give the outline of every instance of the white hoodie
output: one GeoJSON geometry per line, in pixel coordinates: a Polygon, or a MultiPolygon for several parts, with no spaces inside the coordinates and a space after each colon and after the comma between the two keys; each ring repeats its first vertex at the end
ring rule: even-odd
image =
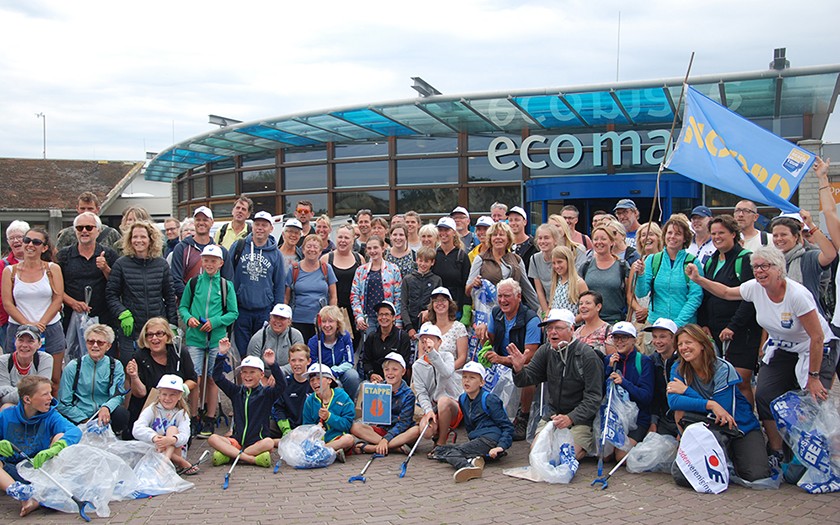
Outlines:
{"type": "Polygon", "coordinates": [[[433,351],[426,354],[428,361],[419,357],[412,367],[412,387],[416,396],[417,403],[426,414],[434,410],[438,399],[445,396],[457,400],[463,391],[460,374],[454,370],[454,356],[448,352],[433,351]]]}

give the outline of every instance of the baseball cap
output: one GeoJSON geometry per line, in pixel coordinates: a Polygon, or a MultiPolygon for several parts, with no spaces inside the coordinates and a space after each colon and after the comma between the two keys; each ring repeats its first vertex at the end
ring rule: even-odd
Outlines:
{"type": "Polygon", "coordinates": [[[482,216],[480,217],[479,217],[476,223],[476,227],[482,226],[484,227],[488,227],[493,225],[494,223],[491,217],[487,216],[482,216]]]}
{"type": "Polygon", "coordinates": [[[467,372],[479,374],[482,379],[486,376],[486,371],[485,367],[478,363],[479,362],[471,361],[466,363],[460,371],[462,374],[467,372]]]}
{"type": "Polygon", "coordinates": [[[389,352],[384,358],[384,360],[390,360],[399,363],[405,370],[406,364],[404,358],[400,354],[396,352],[389,352]]]}
{"type": "Polygon", "coordinates": [[[238,374],[242,368],[247,367],[251,367],[259,369],[263,374],[265,370],[264,362],[259,357],[253,356],[247,356],[242,360],[240,365],[235,369],[235,374],[238,374]]]}
{"type": "Polygon", "coordinates": [[[630,199],[620,199],[614,208],[613,211],[620,209],[638,209],[634,201],[630,199]]]}
{"type": "Polygon", "coordinates": [[[664,329],[668,330],[672,333],[675,334],[678,328],[676,324],[672,320],[665,318],[658,318],[653,324],[644,328],[643,331],[647,332],[651,332],[655,329],[664,329]]]}
{"type": "Polygon", "coordinates": [[[637,335],[636,329],[633,324],[625,321],[620,321],[615,324],[612,329],[611,334],[616,335],[625,335],[630,336],[635,338],[637,335]]]}
{"type": "Polygon", "coordinates": [[[454,221],[451,217],[443,217],[438,220],[437,225],[438,228],[448,228],[453,230],[457,229],[456,225],[454,221]]]}
{"type": "Polygon", "coordinates": [[[176,375],[172,374],[166,374],[161,377],[157,385],[156,389],[163,389],[163,388],[175,390],[183,393],[183,388],[184,384],[182,378],[176,375]]]}
{"type": "Polygon", "coordinates": [[[458,206],[451,211],[450,216],[451,216],[455,214],[463,214],[469,217],[469,213],[467,209],[463,207],[459,206],[458,206]]]}
{"type": "Polygon", "coordinates": [[[320,374],[324,376],[334,380],[336,379],[332,371],[329,366],[317,363],[313,363],[307,370],[307,374],[310,378],[314,375],[318,375],[320,374]]]}
{"type": "Polygon", "coordinates": [[[374,311],[378,312],[381,307],[387,307],[391,310],[392,314],[396,315],[396,311],[395,306],[391,301],[381,301],[374,305],[374,311]]]}
{"type": "Polygon", "coordinates": [[[438,339],[442,339],[442,335],[439,328],[435,325],[428,322],[425,322],[421,327],[417,335],[418,338],[425,335],[437,337],[438,339]]]}
{"type": "Polygon", "coordinates": [[[196,208],[193,214],[193,217],[195,217],[199,214],[203,214],[212,220],[213,218],[213,214],[209,207],[203,206],[199,206],[201,207],[196,208]]]}
{"type": "Polygon", "coordinates": [[[712,212],[708,207],[700,205],[692,209],[690,216],[690,218],[696,215],[703,217],[712,217],[712,212]]]}
{"type": "Polygon", "coordinates": [[[515,213],[521,216],[527,221],[528,218],[527,214],[524,209],[518,206],[512,206],[506,214],[506,216],[509,216],[510,214],[515,213]]]}
{"type": "Polygon", "coordinates": [[[452,297],[450,291],[445,287],[440,287],[434,288],[429,297],[433,297],[436,295],[443,295],[452,300],[452,297]]]}
{"type": "Polygon", "coordinates": [[[270,315],[278,316],[290,319],[292,318],[292,310],[290,306],[285,304],[279,303],[274,306],[270,313],[270,315]]]}
{"type": "Polygon", "coordinates": [[[40,332],[37,327],[33,325],[26,324],[19,326],[15,334],[15,338],[18,339],[24,335],[28,335],[37,341],[41,338],[40,332]]]}
{"type": "Polygon", "coordinates": [[[211,244],[204,247],[201,253],[201,256],[210,256],[217,257],[221,259],[224,259],[223,253],[221,247],[215,244],[211,244]]]}
{"type": "Polygon", "coordinates": [[[785,212],[780,214],[777,218],[781,218],[784,217],[793,219],[797,221],[802,224],[802,231],[809,231],[810,229],[804,222],[803,218],[799,212],[785,212]]]}
{"type": "Polygon", "coordinates": [[[551,309],[545,319],[541,322],[539,324],[540,327],[553,323],[557,321],[563,321],[568,323],[574,327],[575,321],[575,316],[570,310],[566,309],[551,309]]]}
{"type": "Polygon", "coordinates": [[[303,228],[302,224],[298,219],[294,218],[289,218],[285,223],[285,227],[293,227],[302,230],[303,228]]]}
{"type": "Polygon", "coordinates": [[[258,220],[263,220],[267,221],[273,225],[274,221],[273,216],[269,213],[265,211],[258,211],[254,216],[254,221],[258,220]]]}

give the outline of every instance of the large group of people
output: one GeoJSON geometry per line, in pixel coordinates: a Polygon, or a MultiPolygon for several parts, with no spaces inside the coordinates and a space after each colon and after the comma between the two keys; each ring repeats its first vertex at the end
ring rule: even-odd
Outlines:
{"type": "MultiPolygon", "coordinates": [[[[840,332],[840,312],[833,311],[826,277],[840,247],[840,223],[828,188],[827,165],[818,159],[815,169],[829,236],[823,233],[806,210],[773,219],[767,234],[756,229],[757,208],[754,202],[740,200],[731,216],[701,206],[663,222],[641,224],[635,201],[621,198],[612,211],[595,211],[589,236],[578,231],[580,212],[572,205],[529,230],[530,213],[498,203],[471,228],[471,213],[461,206],[426,226],[414,211],[388,219],[364,210],[335,229],[329,216],[314,217],[313,203],[300,200],[278,239],[273,237],[274,218],[243,195],[233,205],[232,220],[213,233],[213,211],[200,205],[187,220],[167,219],[162,232],[142,208],[127,209],[119,229],[102,225],[97,197],[88,191],[80,195],[73,226],[61,231],[56,248],[45,230],[14,220],[5,232],[11,250],[2,263],[0,403],[26,421],[36,412],[54,412],[73,425],[95,421],[127,439],[153,440],[185,475],[199,472],[171,451],[187,443],[179,431],[210,440],[217,466],[242,453],[241,461],[265,466],[277,439],[302,423],[324,424],[329,445],[337,454],[400,451],[418,435],[435,440],[430,457],[456,466],[456,482],[480,476],[485,461],[526,437],[529,424],[571,429],[578,458],[597,453],[591,428],[608,383],[622,386],[639,410],[631,446],[652,432],[678,436],[693,415],[710,413],[718,424],[742,430],[727,446],[739,476],[753,482],[787,459],[769,405],[786,391],[801,389],[824,401],[837,371],[836,332],[840,332]],[[392,426],[380,427],[354,422],[361,380],[393,385],[392,426]],[[510,368],[520,396],[511,422],[496,398],[481,394],[486,369],[481,365],[510,368]],[[187,424],[151,429],[143,406],[153,393],[156,410],[192,415],[187,424]],[[216,433],[219,389],[232,399],[233,435],[216,433]],[[477,298],[487,287],[496,290],[492,310],[479,319],[477,298]],[[457,428],[466,428],[469,442],[455,446],[447,442],[457,428]],[[547,410],[533,411],[536,386],[542,384],[547,410]],[[55,407],[36,399],[41,385],[50,385],[55,407]],[[227,362],[235,367],[235,383],[223,374],[227,362]],[[38,383],[24,381],[29,376],[46,378],[38,383]]],[[[0,488],[21,481],[13,466],[23,457],[0,446],[0,488]]],[[[0,445],[11,436],[15,418],[0,418],[0,445]]]]}

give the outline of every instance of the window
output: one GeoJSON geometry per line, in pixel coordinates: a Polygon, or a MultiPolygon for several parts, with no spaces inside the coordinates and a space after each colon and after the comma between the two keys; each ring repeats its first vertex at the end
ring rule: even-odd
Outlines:
{"type": "Polygon", "coordinates": [[[326,148],[319,149],[310,149],[299,151],[294,151],[286,150],[284,161],[286,163],[291,163],[322,160],[326,160],[327,156],[326,148]]]}
{"type": "Polygon", "coordinates": [[[226,203],[212,203],[210,206],[214,216],[214,220],[218,220],[223,217],[231,217],[232,215],[233,203],[230,202],[226,203]]]}
{"type": "Polygon", "coordinates": [[[377,215],[389,215],[389,191],[383,190],[381,191],[342,192],[334,194],[334,215],[355,215],[358,210],[367,208],[377,215]]]}
{"type": "Polygon", "coordinates": [[[335,144],[335,158],[341,158],[387,156],[389,151],[387,139],[377,142],[341,144],[335,144]]]}
{"type": "Polygon", "coordinates": [[[407,186],[423,184],[435,184],[456,183],[458,180],[458,158],[432,158],[400,160],[397,164],[397,184],[401,186],[407,186]]]}
{"type": "Polygon", "coordinates": [[[344,187],[388,186],[388,161],[376,161],[374,162],[364,162],[342,163],[335,165],[335,187],[339,188],[344,187]]]}
{"type": "Polygon", "coordinates": [[[481,156],[472,156],[468,157],[468,180],[471,182],[489,182],[512,181],[517,181],[521,180],[522,174],[522,170],[520,166],[506,171],[496,169],[491,166],[486,155],[481,156]]]}
{"type": "Polygon", "coordinates": [[[451,152],[456,152],[458,144],[457,137],[437,137],[433,138],[421,137],[416,138],[400,138],[397,142],[397,155],[442,153],[451,152]]]}
{"type": "Polygon", "coordinates": [[[453,209],[457,204],[457,199],[458,193],[456,188],[426,188],[420,189],[401,190],[397,192],[397,213],[403,213],[410,210],[414,210],[420,213],[424,213],[441,214],[453,209]]]}
{"type": "Polygon", "coordinates": [[[521,189],[518,184],[517,186],[474,186],[468,188],[468,194],[469,210],[473,213],[485,213],[489,214],[491,205],[495,202],[499,202],[507,204],[509,208],[521,202],[521,189]]]}
{"type": "Polygon", "coordinates": [[[293,167],[285,168],[285,190],[316,189],[325,189],[327,186],[327,172],[325,163],[320,165],[293,167]]]}
{"type": "Polygon", "coordinates": [[[327,202],[327,193],[319,193],[317,194],[309,194],[287,195],[284,200],[284,214],[293,215],[298,201],[305,200],[312,202],[313,206],[313,211],[315,216],[328,213],[327,202]]]}
{"type": "Polygon", "coordinates": [[[247,193],[272,192],[276,190],[276,168],[270,168],[257,171],[246,171],[241,173],[241,193],[247,193]]]}
{"type": "Polygon", "coordinates": [[[207,181],[206,177],[201,177],[197,178],[194,178],[190,180],[191,188],[191,199],[203,199],[207,197],[207,181]]]}
{"type": "Polygon", "coordinates": [[[235,173],[222,173],[224,174],[211,175],[211,194],[214,196],[235,195],[235,173]]]}

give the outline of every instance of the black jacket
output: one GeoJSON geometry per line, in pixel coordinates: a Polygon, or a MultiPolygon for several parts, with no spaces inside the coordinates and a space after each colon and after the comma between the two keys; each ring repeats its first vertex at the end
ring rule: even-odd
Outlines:
{"type": "Polygon", "coordinates": [[[134,333],[136,337],[147,320],[154,317],[164,317],[172,324],[178,324],[177,306],[169,266],[162,257],[146,259],[124,256],[118,259],[112,268],[106,287],[106,298],[109,310],[116,319],[127,308],[134,316],[134,333]]]}
{"type": "Polygon", "coordinates": [[[381,331],[379,328],[371,335],[367,337],[365,341],[364,352],[362,360],[364,369],[364,377],[369,380],[371,374],[375,373],[384,377],[382,366],[385,356],[391,352],[395,352],[401,355],[405,361],[407,371],[411,369],[411,342],[407,332],[394,326],[387,338],[383,341],[381,335],[381,331]]]}
{"type": "MultiPolygon", "coordinates": [[[[698,312],[698,323],[709,328],[716,341],[721,330],[728,327],[737,335],[744,334],[750,330],[760,330],[755,320],[756,314],[753,304],[746,301],[732,301],[719,298],[708,292],[704,291],[704,297],[698,312]]],[[[750,261],[750,251],[736,244],[732,250],[724,254],[725,260],[724,264],[719,271],[712,276],[709,272],[705,272],[706,268],[714,270],[719,256],[719,251],[715,251],[704,269],[704,275],[713,281],[721,283],[729,287],[736,287],[754,277],[750,261]],[[741,257],[740,268],[740,280],[736,273],[736,260],[741,257]]]]}
{"type": "Polygon", "coordinates": [[[442,286],[442,281],[440,277],[431,271],[422,276],[416,269],[403,278],[401,294],[401,310],[402,314],[403,328],[407,331],[413,329],[418,331],[422,323],[419,322],[419,317],[422,310],[428,309],[431,297],[431,292],[436,288],[442,286]]]}

